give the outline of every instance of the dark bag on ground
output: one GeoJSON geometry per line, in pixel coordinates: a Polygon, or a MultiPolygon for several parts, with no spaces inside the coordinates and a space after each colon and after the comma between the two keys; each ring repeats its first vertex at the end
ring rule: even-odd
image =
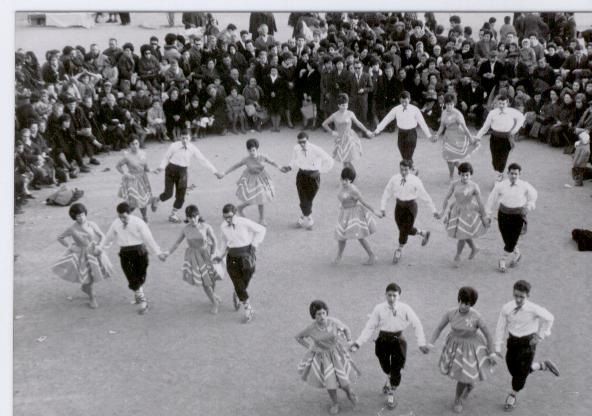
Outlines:
{"type": "Polygon", "coordinates": [[[572,237],[577,243],[579,251],[592,251],[592,231],[584,229],[572,229],[572,237]]]}
{"type": "Polygon", "coordinates": [[[77,188],[71,189],[64,185],[46,199],[46,205],[61,206],[68,206],[78,200],[84,195],[84,191],[80,190],[77,188]]]}

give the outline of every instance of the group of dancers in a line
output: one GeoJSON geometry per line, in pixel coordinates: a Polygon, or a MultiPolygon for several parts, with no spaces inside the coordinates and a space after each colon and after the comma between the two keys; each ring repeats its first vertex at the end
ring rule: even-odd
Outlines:
{"type": "Polygon", "coordinates": [[[522,279],[513,285],[513,299],[502,306],[493,339],[480,313],[474,308],[479,294],[474,288],[466,286],[459,290],[457,299],[458,305],[445,312],[427,344],[421,321],[409,305],[400,301],[402,289],[395,283],[390,283],[385,290],[386,301],[375,306],[364,328],[358,338],[354,342],[350,328],[338,319],[329,316],[329,308],[324,301],[316,300],[311,303],[309,309],[313,322],[296,336],[296,340],[308,350],[297,369],[303,380],[315,387],[327,389],[331,400],[329,413],[336,414],[340,411],[336,390],[343,389],[354,407],[359,400],[352,387],[354,379],[360,372],[350,355],[371,339],[375,340],[375,354],[386,377],[383,392],[386,396],[386,404],[391,409],[397,406],[395,392],[401,382],[401,370],[405,367],[407,352],[407,342],[402,333],[409,325],[413,327],[419,348],[423,354],[428,354],[446,326],[450,325],[451,330],[442,349],[438,364],[441,373],[457,381],[453,409],[455,413],[460,413],[476,382],[485,380],[496,364],[496,357],[502,358],[502,345],[507,336],[505,361],[512,377],[511,390],[504,403],[504,409],[511,412],[516,406],[518,393],[524,388],[527,377],[534,371],[548,371],[559,377],[559,370],[551,360],[534,361],[537,344],[549,335],[555,317],[546,309],[528,300],[532,286],[522,279]]]}
{"type": "MultiPolygon", "coordinates": [[[[347,240],[357,239],[369,255],[365,264],[372,265],[377,260],[367,239],[376,229],[374,217],[385,218],[388,200],[395,198],[394,216],[399,232],[399,244],[394,253],[393,263],[398,263],[409,236],[420,236],[422,245],[428,244],[431,232],[414,227],[418,197],[427,203],[436,219],[444,219],[448,235],[459,240],[454,260],[457,265],[465,244],[471,248],[470,259],[479,252],[474,239],[484,233],[491,222],[492,209],[499,204],[497,218],[505,249],[497,265],[502,272],[518,263],[522,257],[516,244],[526,224],[526,212],[535,208],[537,192],[531,185],[520,179],[521,167],[515,163],[509,164],[507,180],[503,176],[509,152],[513,146],[513,136],[522,125],[522,114],[507,107],[508,97],[498,96],[498,107],[490,112],[484,126],[475,137],[471,137],[460,113],[454,109],[453,97],[447,96],[440,130],[432,137],[418,108],[409,103],[409,93],[403,92],[400,105],[392,109],[374,132],[368,132],[348,109],[347,96],[340,96],[339,109],[322,124],[336,139],[332,156],[310,142],[306,132],[299,132],[289,165],[281,166],[260,152],[257,139],[249,139],[246,144],[249,155],[223,172],[219,172],[191,141],[190,132],[184,129],[178,141],[171,144],[155,172],[165,171],[165,189],[159,196],[152,195],[146,156],[134,139],[115,168],[123,175],[119,195],[125,201],[116,205],[117,217],[104,235],[96,223],[88,220],[86,206],[74,203],[68,212],[74,223],[57,238],[69,250],[53,266],[53,271],[63,279],[81,284],[92,308],[98,307],[94,284],[114,274],[105,250],[113,240],[119,247],[120,263],[141,315],[150,308],[143,290],[149,263],[148,250],[164,261],[187,239],[182,271],[183,280],[192,285],[202,286],[211,303],[211,313],[217,313],[221,301],[215,290],[225,268],[234,286],[233,303],[237,311],[243,306],[244,322],[249,322],[255,317],[247,288],[256,268],[256,249],[267,234],[264,205],[275,197],[275,189],[264,164],[270,164],[284,173],[297,169],[296,182],[301,212],[297,225],[313,229],[312,207],[320,185],[321,174],[332,169],[335,161],[343,163],[338,199],[342,203],[334,236],[338,240],[337,264],[341,259],[347,240]],[[228,203],[223,208],[219,243],[213,228],[201,217],[197,205],[185,207],[186,224],[169,250],[161,250],[148,227],[147,207],[156,212],[160,203],[175,197],[169,220],[178,224],[187,189],[187,170],[193,157],[220,179],[244,165],[244,171],[237,183],[238,206],[228,203]],[[398,144],[402,158],[398,172],[390,179],[382,195],[379,211],[371,207],[354,184],[356,173],[353,163],[361,154],[361,144],[352,123],[372,138],[393,120],[397,120],[398,144]],[[433,140],[444,136],[443,154],[452,171],[457,168],[460,180],[453,180],[439,212],[426,191],[413,163],[417,125],[433,140]],[[479,139],[491,129],[492,161],[498,180],[484,205],[477,184],[470,180],[474,169],[464,159],[479,146],[479,139]],[[258,205],[259,223],[242,216],[248,205],[258,205]],[[131,214],[136,208],[140,210],[143,219],[131,214]],[[453,196],[455,200],[447,211],[448,203],[453,196]]],[[[410,324],[415,328],[420,348],[426,354],[447,323],[453,328],[440,359],[441,370],[458,381],[454,409],[459,412],[475,381],[484,378],[488,367],[494,364],[492,340],[478,313],[472,308],[478,297],[473,288],[462,288],[458,295],[459,307],[447,312],[434,334],[431,343],[426,345],[421,324],[411,308],[398,300],[402,289],[392,283],[386,290],[387,302],[377,306],[358,341],[347,346],[342,341],[352,341],[349,329],[338,320],[328,317],[328,307],[321,301],[312,302],[310,312],[315,322],[296,337],[299,343],[311,348],[298,369],[304,379],[328,390],[332,400],[331,413],[339,412],[336,389],[343,388],[354,405],[358,399],[350,387],[350,377],[357,371],[349,355],[370,339],[375,331],[380,331],[376,343],[376,352],[383,370],[389,377],[385,389],[388,406],[395,406],[394,391],[400,382],[400,370],[405,365],[406,343],[400,333],[410,324]]],[[[558,375],[557,367],[549,361],[534,364],[533,359],[537,342],[549,333],[553,318],[545,309],[526,301],[530,290],[528,283],[519,280],[514,287],[514,300],[503,307],[496,333],[495,352],[499,354],[504,331],[510,331],[506,361],[513,378],[513,389],[506,401],[506,409],[511,411],[530,371],[548,370],[558,375]]]]}
{"type": "Polygon", "coordinates": [[[445,136],[443,153],[450,166],[457,166],[460,180],[452,181],[441,210],[437,209],[418,176],[412,160],[417,140],[416,127],[420,126],[428,136],[430,132],[418,108],[409,103],[409,93],[402,92],[401,103],[390,111],[374,132],[364,131],[370,136],[377,134],[393,120],[397,122],[399,147],[402,158],[398,172],[390,179],[383,193],[379,212],[367,202],[354,184],[356,172],[352,163],[361,156],[361,143],[351,124],[365,130],[348,107],[347,94],[339,96],[339,109],[322,124],[336,139],[332,157],[320,147],[310,142],[306,132],[299,132],[289,165],[281,166],[260,152],[258,139],[249,139],[246,144],[248,155],[221,174],[192,142],[189,129],[183,130],[179,140],[170,145],[155,173],[165,171],[165,188],[159,196],[152,195],[145,152],[139,148],[139,142],[134,139],[115,168],[123,175],[119,195],[125,202],[117,206],[118,218],[111,226],[105,238],[97,225],[86,220],[86,208],[80,204],[72,205],[70,215],[75,223],[59,236],[60,243],[68,247],[67,254],[54,265],[54,271],[64,279],[82,283],[82,290],[89,295],[91,308],[98,306],[93,284],[110,274],[109,260],[100,250],[114,238],[119,243],[122,266],[142,312],[149,306],[142,289],[146,276],[148,246],[163,262],[186,238],[188,243],[183,268],[184,280],[194,285],[202,285],[213,305],[211,310],[216,314],[220,300],[214,290],[223,266],[217,263],[226,255],[226,268],[235,288],[234,304],[237,308],[243,303],[246,322],[253,318],[253,310],[248,300],[247,287],[255,269],[255,249],[265,234],[265,204],[275,197],[275,189],[264,164],[270,164],[285,173],[297,168],[296,182],[301,212],[296,224],[311,230],[314,223],[312,215],[313,202],[320,186],[321,173],[331,170],[336,160],[344,164],[338,196],[341,206],[335,231],[338,248],[335,264],[341,260],[347,240],[357,239],[368,254],[367,265],[375,264],[376,258],[367,239],[376,230],[375,217],[385,218],[388,200],[395,198],[394,218],[399,230],[399,244],[393,254],[393,263],[398,263],[409,236],[420,236],[423,246],[429,242],[430,231],[414,227],[418,209],[416,199],[422,199],[427,203],[436,219],[444,219],[448,235],[458,240],[454,263],[458,265],[465,244],[471,248],[470,260],[479,252],[474,239],[484,233],[490,224],[493,209],[499,204],[497,218],[505,249],[497,264],[500,272],[519,263],[521,256],[517,242],[526,225],[526,212],[535,208],[537,192],[530,184],[520,179],[521,167],[515,163],[509,164],[507,180],[501,175],[513,144],[512,137],[521,126],[523,119],[518,111],[507,108],[508,96],[497,96],[497,109],[492,110],[475,138],[471,137],[460,112],[454,108],[454,97],[447,95],[441,126],[435,137],[445,136]],[[220,227],[223,243],[219,250],[214,231],[200,216],[197,206],[188,206],[185,212],[187,225],[169,251],[161,251],[148,229],[147,207],[156,211],[160,203],[175,197],[169,220],[175,223],[182,222],[177,213],[183,207],[187,188],[187,171],[193,157],[220,179],[244,165],[244,171],[237,183],[238,207],[228,203],[223,210],[224,221],[220,227]],[[463,161],[478,145],[478,139],[491,128],[492,159],[498,181],[484,205],[477,184],[471,181],[472,165],[463,161]],[[244,217],[243,211],[248,205],[258,205],[259,224],[244,217]],[[140,210],[143,220],[129,215],[136,207],[140,210]],[[448,202],[453,196],[454,200],[447,211],[448,202]]]}

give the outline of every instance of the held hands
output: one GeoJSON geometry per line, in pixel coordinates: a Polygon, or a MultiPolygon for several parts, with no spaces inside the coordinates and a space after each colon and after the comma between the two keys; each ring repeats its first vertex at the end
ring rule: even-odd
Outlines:
{"type": "Polygon", "coordinates": [[[331,132],[332,137],[339,137],[339,135],[337,131],[333,130],[331,132]]]}
{"type": "Polygon", "coordinates": [[[284,166],[279,169],[282,173],[286,173],[291,171],[291,167],[289,166],[284,166]]]}
{"type": "Polygon", "coordinates": [[[531,346],[535,346],[540,342],[541,338],[538,334],[535,334],[535,336],[531,338],[529,342],[531,346]]]}
{"type": "Polygon", "coordinates": [[[387,215],[386,214],[385,210],[381,210],[380,213],[379,217],[382,218],[383,218],[387,215]]]}
{"type": "Polygon", "coordinates": [[[423,354],[428,354],[430,350],[430,348],[426,345],[422,346],[420,346],[419,349],[423,354]]]}
{"type": "Polygon", "coordinates": [[[225,174],[223,173],[216,172],[215,175],[218,179],[220,179],[224,178],[225,174]]]}
{"type": "Polygon", "coordinates": [[[163,252],[158,255],[159,261],[160,259],[163,263],[166,260],[170,253],[167,251],[163,252]]]}
{"type": "Polygon", "coordinates": [[[157,174],[161,172],[162,170],[163,169],[159,167],[155,169],[152,172],[152,173],[157,174]]]}
{"type": "Polygon", "coordinates": [[[215,256],[210,260],[214,263],[220,263],[222,260],[220,256],[215,256]]]}
{"type": "Polygon", "coordinates": [[[434,218],[438,220],[439,220],[443,217],[443,213],[439,212],[434,212],[436,213],[433,213],[434,218]]]}
{"type": "Polygon", "coordinates": [[[355,342],[350,345],[349,350],[351,353],[355,353],[359,349],[359,345],[355,342]]]}

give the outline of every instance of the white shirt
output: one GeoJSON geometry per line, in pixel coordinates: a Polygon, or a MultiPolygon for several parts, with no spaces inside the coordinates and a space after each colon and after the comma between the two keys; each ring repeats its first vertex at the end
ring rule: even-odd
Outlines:
{"type": "Polygon", "coordinates": [[[403,201],[408,201],[420,198],[428,204],[433,213],[437,212],[436,208],[431,198],[425,189],[421,180],[416,176],[412,174],[407,175],[403,184],[403,176],[399,173],[394,175],[389,181],[382,195],[380,209],[384,211],[386,208],[387,202],[393,197],[403,201]]]}
{"type": "Polygon", "coordinates": [[[487,200],[485,208],[486,214],[490,215],[494,208],[500,203],[509,208],[518,208],[523,207],[529,210],[534,210],[536,205],[538,194],[534,187],[527,182],[517,178],[515,185],[511,185],[510,179],[504,179],[503,181],[496,183],[487,200]]]}
{"type": "Polygon", "coordinates": [[[119,218],[113,221],[100,247],[102,249],[111,241],[115,239],[117,244],[122,247],[144,244],[155,254],[160,254],[162,251],[155,241],[147,224],[141,219],[132,215],[128,215],[128,222],[125,228],[123,223],[119,218]]]}
{"type": "Polygon", "coordinates": [[[399,332],[405,330],[410,324],[414,329],[419,347],[426,345],[425,334],[421,323],[416,314],[410,306],[400,301],[396,301],[394,307],[394,312],[387,302],[377,304],[369,316],[369,319],[356,342],[360,346],[371,339],[376,337],[377,331],[399,332]]]}
{"type": "Polygon", "coordinates": [[[498,320],[495,337],[495,351],[500,353],[502,344],[507,332],[517,337],[521,337],[535,333],[542,339],[550,335],[552,326],[554,321],[554,316],[546,309],[526,299],[520,309],[517,309],[517,305],[515,300],[510,301],[502,306],[498,320]]]}
{"type": "Polygon", "coordinates": [[[376,129],[379,132],[383,130],[390,122],[396,119],[397,126],[401,129],[410,130],[416,128],[419,124],[426,137],[430,137],[431,133],[423,117],[419,108],[411,104],[408,104],[405,110],[402,105],[395,106],[384,118],[379,124],[376,129]]]}
{"type": "Polygon", "coordinates": [[[323,173],[330,171],[334,164],[332,157],[320,147],[309,142],[307,142],[305,151],[299,143],[293,149],[290,165],[293,169],[298,168],[298,169],[315,171],[317,170],[323,173]]]}
{"type": "Polygon", "coordinates": [[[496,132],[509,133],[513,135],[517,133],[524,123],[525,119],[524,115],[518,110],[507,106],[503,111],[503,115],[500,108],[495,108],[488,113],[486,120],[483,126],[476,135],[476,138],[479,139],[488,132],[490,128],[496,132]]]}
{"type": "Polygon", "coordinates": [[[183,167],[187,167],[190,165],[191,157],[195,157],[201,164],[213,173],[217,173],[217,170],[205,156],[201,152],[197,147],[190,143],[187,143],[187,149],[183,148],[183,142],[179,141],[171,144],[167,150],[160,165],[160,169],[165,169],[167,164],[170,163],[183,167]]]}
{"type": "Polygon", "coordinates": [[[224,221],[220,226],[222,234],[222,248],[223,252],[227,248],[234,248],[248,246],[250,245],[256,247],[262,242],[266,233],[266,228],[263,226],[249,219],[235,215],[232,220],[233,226],[224,221]]]}

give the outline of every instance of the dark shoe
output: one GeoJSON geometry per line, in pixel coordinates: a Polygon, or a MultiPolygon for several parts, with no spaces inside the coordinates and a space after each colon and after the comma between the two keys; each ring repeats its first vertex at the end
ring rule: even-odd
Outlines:
{"type": "Polygon", "coordinates": [[[90,159],[89,163],[95,165],[100,165],[100,163],[97,159],[93,157],[93,158],[90,159]]]}
{"type": "Polygon", "coordinates": [[[545,370],[548,371],[549,371],[557,377],[561,376],[560,375],[558,368],[556,365],[556,364],[549,360],[545,360],[544,362],[545,370]]]}
{"type": "Polygon", "coordinates": [[[25,194],[24,198],[31,199],[36,199],[36,197],[32,194],[25,194]]]}
{"type": "Polygon", "coordinates": [[[431,233],[430,231],[426,231],[424,235],[423,236],[421,244],[422,246],[426,246],[429,240],[431,233]]]}
{"type": "Polygon", "coordinates": [[[158,205],[159,199],[160,201],[159,197],[152,197],[151,202],[150,200],[151,208],[152,212],[156,212],[158,205]]]}
{"type": "Polygon", "coordinates": [[[85,173],[87,173],[91,171],[91,170],[88,166],[84,165],[83,164],[80,168],[80,172],[85,173]]]}
{"type": "Polygon", "coordinates": [[[402,250],[399,248],[397,248],[394,253],[394,254],[392,262],[393,264],[397,264],[398,263],[400,259],[402,254],[402,250]]]}
{"type": "Polygon", "coordinates": [[[235,311],[238,311],[240,307],[240,302],[236,293],[233,293],[233,304],[235,311]]]}

